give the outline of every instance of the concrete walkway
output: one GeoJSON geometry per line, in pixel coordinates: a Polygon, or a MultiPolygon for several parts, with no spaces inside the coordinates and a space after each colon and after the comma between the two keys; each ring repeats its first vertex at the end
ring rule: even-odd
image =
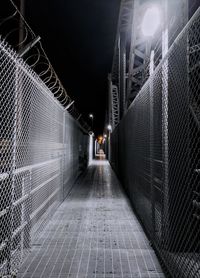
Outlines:
{"type": "Polygon", "coordinates": [[[23,265],[18,275],[18,278],[24,277],[29,278],[43,277],[46,278],[64,278],[68,277],[75,278],[81,278],[85,277],[92,278],[134,278],[138,277],[143,278],[159,278],[164,277],[154,252],[150,246],[148,241],[136,217],[133,213],[128,201],[121,189],[119,182],[107,161],[103,160],[95,160],[92,166],[90,166],[85,176],[78,180],[71,193],[58,209],[44,230],[40,235],[33,243],[32,252],[23,265]]]}

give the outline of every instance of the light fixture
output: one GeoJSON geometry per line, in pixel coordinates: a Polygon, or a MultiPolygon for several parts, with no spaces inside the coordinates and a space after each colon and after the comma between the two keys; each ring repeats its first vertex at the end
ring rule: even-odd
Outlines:
{"type": "Polygon", "coordinates": [[[102,144],[103,141],[103,137],[102,136],[98,136],[98,143],[101,144],[102,144]]]}
{"type": "Polygon", "coordinates": [[[143,35],[147,37],[152,37],[156,32],[161,22],[161,14],[160,10],[158,6],[152,6],[148,8],[147,9],[145,13],[142,21],[141,28],[143,35]]]}
{"type": "Polygon", "coordinates": [[[93,114],[89,114],[89,118],[93,118],[93,114]]]}
{"type": "Polygon", "coordinates": [[[107,128],[110,132],[112,130],[112,126],[109,124],[107,127],[107,128]]]}

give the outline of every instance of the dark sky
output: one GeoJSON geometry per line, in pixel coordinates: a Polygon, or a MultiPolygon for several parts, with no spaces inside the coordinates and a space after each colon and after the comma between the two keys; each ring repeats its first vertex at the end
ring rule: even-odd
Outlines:
{"type": "Polygon", "coordinates": [[[76,105],[80,111],[87,119],[89,113],[94,113],[94,128],[97,134],[103,133],[105,111],[107,103],[107,75],[111,68],[114,44],[119,10],[120,0],[30,0],[26,1],[26,18],[37,35],[41,36],[44,47],[54,67],[64,86],[72,99],[75,99],[76,105]]]}

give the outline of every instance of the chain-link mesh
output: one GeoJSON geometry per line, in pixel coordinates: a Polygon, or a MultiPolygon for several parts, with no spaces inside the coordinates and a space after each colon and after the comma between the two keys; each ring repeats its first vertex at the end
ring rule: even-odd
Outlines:
{"type": "Polygon", "coordinates": [[[123,181],[137,213],[150,237],[168,272],[173,277],[200,277],[200,147],[200,27],[200,11],[199,9],[175,41],[166,56],[159,65],[136,97],[122,121],[112,134],[111,142],[112,152],[111,163],[123,181]]]}
{"type": "Polygon", "coordinates": [[[14,50],[18,52],[18,57],[21,57],[29,66],[40,78],[50,90],[53,95],[62,105],[80,124],[87,132],[91,131],[91,128],[80,112],[77,108],[69,94],[65,89],[61,81],[55,71],[43,47],[42,41],[40,37],[33,31],[31,27],[28,23],[23,15],[18,8],[20,5],[20,1],[6,0],[1,0],[0,27],[0,32],[1,36],[5,41],[11,45],[14,50]]]}
{"type": "Polygon", "coordinates": [[[87,162],[88,137],[83,131],[79,124],[69,115],[53,96],[51,92],[41,80],[17,55],[4,41],[0,41],[0,149],[1,158],[0,167],[0,276],[9,275],[16,272],[20,265],[24,257],[31,247],[31,237],[36,235],[37,230],[48,216],[53,213],[55,209],[66,196],[70,189],[77,174],[87,162]]]}

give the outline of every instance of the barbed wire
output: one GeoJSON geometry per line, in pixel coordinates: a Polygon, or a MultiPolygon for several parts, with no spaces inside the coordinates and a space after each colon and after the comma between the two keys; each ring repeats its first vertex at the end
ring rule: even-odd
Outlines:
{"type": "Polygon", "coordinates": [[[43,47],[40,37],[36,35],[25,18],[21,13],[16,4],[11,0],[10,1],[10,9],[12,10],[7,12],[11,14],[4,17],[0,20],[0,32],[4,40],[8,42],[19,54],[23,52],[23,49],[30,45],[28,51],[23,54],[23,59],[38,75],[46,85],[50,89],[54,96],[74,118],[80,122],[81,126],[88,131],[92,129],[88,125],[83,119],[81,114],[75,106],[74,102],[67,92],[54,69],[43,47]],[[20,41],[20,29],[23,35],[20,41]],[[36,41],[35,45],[31,45],[31,44],[35,39],[36,41]],[[70,106],[70,109],[67,108],[70,106]]]}

